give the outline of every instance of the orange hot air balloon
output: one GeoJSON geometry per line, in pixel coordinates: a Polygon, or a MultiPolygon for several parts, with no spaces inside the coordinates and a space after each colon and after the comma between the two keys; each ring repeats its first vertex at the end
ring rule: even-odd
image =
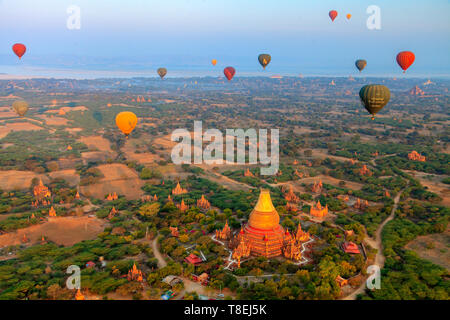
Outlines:
{"type": "Polygon", "coordinates": [[[399,53],[396,58],[397,62],[402,69],[404,70],[403,73],[405,73],[408,68],[412,65],[415,60],[415,54],[409,51],[403,51],[399,53]]]}
{"type": "Polygon", "coordinates": [[[136,126],[138,121],[137,117],[133,112],[125,111],[124,112],[120,112],[116,117],[115,121],[118,128],[124,133],[126,137],[133,131],[136,126]]]}
{"type": "Polygon", "coordinates": [[[214,67],[217,63],[217,60],[216,59],[212,59],[212,61],[211,62],[214,67]]]}
{"type": "Polygon", "coordinates": [[[349,21],[350,20],[352,16],[351,14],[347,14],[346,17],[349,21]]]}
{"type": "Polygon", "coordinates": [[[26,46],[22,44],[18,43],[17,43],[12,46],[13,53],[14,52],[21,60],[21,57],[25,54],[26,50],[26,46]]]}
{"type": "Polygon", "coordinates": [[[339,13],[335,10],[331,10],[329,13],[329,17],[330,17],[332,21],[334,21],[338,14],[339,13]]]}
{"type": "Polygon", "coordinates": [[[229,81],[234,77],[236,71],[235,70],[233,67],[226,67],[224,70],[224,74],[229,81]]]}

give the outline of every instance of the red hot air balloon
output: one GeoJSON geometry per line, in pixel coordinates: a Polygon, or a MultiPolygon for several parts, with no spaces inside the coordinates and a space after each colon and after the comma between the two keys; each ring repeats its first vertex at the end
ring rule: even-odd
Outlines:
{"type": "Polygon", "coordinates": [[[12,48],[14,52],[19,58],[19,59],[25,54],[26,50],[26,46],[22,44],[18,43],[15,43],[12,48]]]}
{"type": "Polygon", "coordinates": [[[329,17],[330,17],[332,21],[334,21],[338,14],[338,12],[334,10],[331,10],[329,13],[329,17]]]}
{"type": "Polygon", "coordinates": [[[403,51],[398,54],[396,58],[397,62],[402,69],[404,70],[403,73],[405,73],[408,68],[412,65],[415,60],[415,54],[409,51],[403,51]]]}
{"type": "Polygon", "coordinates": [[[224,70],[224,74],[229,81],[234,77],[236,71],[235,70],[233,67],[226,67],[224,70]]]}

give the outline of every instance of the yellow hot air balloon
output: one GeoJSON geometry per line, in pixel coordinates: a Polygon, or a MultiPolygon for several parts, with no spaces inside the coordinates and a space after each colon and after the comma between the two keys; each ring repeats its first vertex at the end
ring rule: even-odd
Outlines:
{"type": "Polygon", "coordinates": [[[217,60],[216,59],[212,59],[212,61],[211,62],[214,67],[217,63],[217,60]]]}
{"type": "Polygon", "coordinates": [[[25,116],[29,108],[29,106],[27,102],[22,100],[17,101],[13,102],[12,106],[16,113],[21,117],[25,116]]]}
{"type": "Polygon", "coordinates": [[[137,117],[133,112],[125,111],[124,112],[120,112],[116,117],[116,124],[121,131],[128,137],[129,134],[133,131],[136,126],[138,121],[137,117]]]}

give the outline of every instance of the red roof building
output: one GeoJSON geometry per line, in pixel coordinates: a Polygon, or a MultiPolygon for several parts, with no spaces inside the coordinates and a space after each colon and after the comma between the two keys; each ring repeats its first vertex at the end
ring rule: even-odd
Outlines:
{"type": "Polygon", "coordinates": [[[184,259],[184,261],[190,264],[197,265],[203,262],[202,259],[194,254],[191,253],[191,254],[184,259]]]}
{"type": "Polygon", "coordinates": [[[359,254],[360,252],[358,246],[354,243],[350,241],[351,242],[344,242],[342,246],[344,251],[345,252],[351,254],[359,254]]]}

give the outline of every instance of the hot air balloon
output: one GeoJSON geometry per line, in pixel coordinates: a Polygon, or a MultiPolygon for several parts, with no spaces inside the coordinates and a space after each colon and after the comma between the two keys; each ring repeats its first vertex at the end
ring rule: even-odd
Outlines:
{"type": "Polygon", "coordinates": [[[415,54],[409,51],[403,51],[398,54],[396,58],[397,62],[402,69],[404,70],[403,73],[405,73],[408,68],[412,65],[415,60],[415,54]]]}
{"type": "Polygon", "coordinates": [[[216,59],[212,59],[212,61],[211,62],[214,67],[217,63],[217,60],[216,59]]]}
{"type": "Polygon", "coordinates": [[[157,72],[161,78],[161,79],[164,78],[164,77],[167,73],[167,69],[165,68],[159,68],[157,71],[157,72]]]}
{"type": "Polygon", "coordinates": [[[339,13],[335,10],[331,10],[329,13],[329,17],[330,17],[332,21],[334,21],[338,14],[339,13]]]}
{"type": "Polygon", "coordinates": [[[18,43],[17,43],[12,46],[13,53],[14,52],[21,60],[21,57],[25,54],[26,50],[26,46],[22,44],[18,43]]]}
{"type": "Polygon", "coordinates": [[[29,106],[27,102],[22,100],[18,101],[15,101],[12,105],[13,108],[17,114],[21,117],[25,116],[29,108],[29,106]]]}
{"type": "Polygon", "coordinates": [[[265,70],[265,67],[269,64],[271,60],[271,56],[268,54],[260,54],[258,57],[259,62],[265,70]]]}
{"type": "Polygon", "coordinates": [[[118,127],[125,135],[127,137],[134,129],[136,125],[138,120],[136,115],[132,112],[126,111],[122,112],[121,112],[117,115],[115,120],[118,127]]]}
{"type": "Polygon", "coordinates": [[[234,77],[236,71],[235,70],[233,67],[226,67],[224,70],[224,74],[229,81],[234,77]]]}
{"type": "Polygon", "coordinates": [[[362,103],[366,109],[372,116],[373,121],[375,114],[379,112],[390,100],[390,92],[388,88],[383,85],[373,84],[371,85],[366,85],[361,88],[359,94],[362,103]]]}
{"type": "Polygon", "coordinates": [[[367,64],[366,60],[364,60],[358,59],[360,60],[356,60],[355,65],[357,69],[361,72],[366,66],[367,64]]]}
{"type": "Polygon", "coordinates": [[[350,20],[352,16],[351,14],[347,14],[346,17],[349,21],[350,20]]]}

